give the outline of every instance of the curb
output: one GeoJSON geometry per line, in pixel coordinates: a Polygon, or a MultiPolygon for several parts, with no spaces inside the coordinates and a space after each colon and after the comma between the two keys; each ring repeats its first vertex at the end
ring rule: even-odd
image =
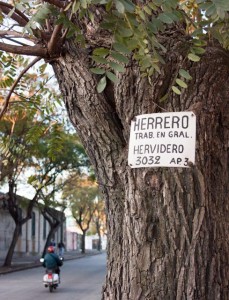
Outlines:
{"type": "MultiPolygon", "coordinates": [[[[29,263],[25,265],[23,265],[23,262],[21,266],[9,267],[0,267],[0,276],[3,275],[10,273],[11,273],[24,270],[29,269],[35,268],[42,267],[42,264],[39,262],[35,262],[33,263],[29,263]]],[[[78,256],[68,257],[64,258],[64,261],[72,260],[77,259],[83,258],[88,256],[92,256],[101,254],[105,251],[101,251],[101,252],[96,253],[91,253],[79,254],[78,256]]]]}

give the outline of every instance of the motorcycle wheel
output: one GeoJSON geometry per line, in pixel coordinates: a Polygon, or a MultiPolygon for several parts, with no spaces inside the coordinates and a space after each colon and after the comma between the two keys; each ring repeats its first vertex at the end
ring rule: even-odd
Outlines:
{"type": "Polygon", "coordinates": [[[53,286],[51,285],[49,285],[49,290],[51,294],[53,291],[53,286]]]}

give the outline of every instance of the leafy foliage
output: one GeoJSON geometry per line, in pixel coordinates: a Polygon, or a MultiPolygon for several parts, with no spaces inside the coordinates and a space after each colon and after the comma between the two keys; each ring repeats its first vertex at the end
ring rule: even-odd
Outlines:
{"type": "Polygon", "coordinates": [[[87,231],[92,218],[92,216],[96,208],[96,204],[95,200],[98,195],[98,188],[95,182],[90,180],[86,175],[80,176],[76,173],[71,174],[68,179],[64,188],[63,195],[63,199],[68,202],[72,215],[75,219],[77,223],[82,231],[87,231]]]}
{"type": "MultiPolygon", "coordinates": [[[[12,112],[19,114],[24,114],[26,109],[30,113],[38,115],[42,118],[45,116],[52,115],[57,108],[61,108],[62,104],[60,101],[61,98],[58,89],[53,88],[55,81],[46,71],[47,64],[43,64],[38,66],[36,69],[26,73],[17,84],[11,97],[9,105],[12,112]]],[[[22,70],[27,66],[30,60],[20,55],[10,55],[0,52],[0,72],[1,76],[0,87],[0,108],[3,104],[9,90],[22,70]]]]}
{"type": "MultiPolygon", "coordinates": [[[[81,47],[87,48],[87,33],[88,27],[95,31],[99,28],[109,36],[109,44],[94,48],[91,55],[92,61],[91,71],[101,77],[98,81],[97,92],[102,93],[109,80],[117,84],[120,73],[124,72],[131,58],[136,60],[139,64],[143,76],[151,77],[155,73],[161,73],[161,64],[165,63],[166,50],[160,37],[169,28],[179,26],[184,29],[190,38],[188,45],[186,58],[194,63],[199,61],[209,39],[217,39],[224,48],[228,49],[229,45],[228,20],[229,5],[227,0],[161,0],[147,1],[115,0],[75,0],[64,4],[60,0],[57,6],[53,5],[51,1],[38,2],[21,0],[16,2],[8,14],[4,13],[1,18],[2,26],[6,25],[6,20],[11,19],[16,23],[14,15],[17,10],[30,17],[24,28],[24,37],[32,42],[34,38],[46,44],[45,32],[59,25],[62,29],[63,43],[66,38],[74,38],[81,47]]],[[[7,88],[12,84],[16,69],[16,62],[5,54],[1,54],[1,59],[5,72],[1,86],[7,88]]],[[[179,74],[175,74],[173,91],[179,94],[181,89],[187,88],[187,77],[179,78],[179,74]]],[[[20,86],[23,87],[23,81],[20,86]]]]}

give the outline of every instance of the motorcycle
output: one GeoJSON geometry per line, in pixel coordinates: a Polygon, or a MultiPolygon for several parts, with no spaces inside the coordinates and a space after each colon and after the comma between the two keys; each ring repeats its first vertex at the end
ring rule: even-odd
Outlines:
{"type": "MultiPolygon", "coordinates": [[[[60,280],[59,275],[52,270],[46,269],[46,273],[43,277],[43,283],[45,288],[49,288],[49,291],[52,292],[53,292],[53,290],[57,288],[60,283],[60,280]]],[[[41,258],[40,261],[42,263],[44,262],[44,258],[41,258]]],[[[60,259],[62,260],[61,257],[60,259]]]]}

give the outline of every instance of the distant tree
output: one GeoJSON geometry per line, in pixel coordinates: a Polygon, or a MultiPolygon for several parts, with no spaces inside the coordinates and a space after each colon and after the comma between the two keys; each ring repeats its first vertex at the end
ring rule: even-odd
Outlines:
{"type": "Polygon", "coordinates": [[[67,181],[68,173],[75,172],[81,173],[81,170],[90,167],[88,158],[84,150],[75,133],[67,133],[63,131],[63,128],[54,128],[54,134],[46,139],[42,140],[42,148],[40,159],[37,155],[39,168],[37,173],[34,173],[30,179],[33,185],[37,186],[37,181],[39,178],[39,173],[45,170],[49,169],[49,176],[52,183],[47,190],[43,190],[40,194],[40,200],[42,200],[42,204],[40,208],[43,215],[50,225],[50,230],[48,234],[43,252],[43,254],[45,253],[47,246],[57,230],[61,225],[64,222],[63,215],[56,211],[50,208],[59,208],[63,212],[66,207],[65,200],[61,202],[54,198],[57,192],[61,193],[67,181]]]}
{"type": "Polygon", "coordinates": [[[62,204],[52,201],[50,202],[51,206],[48,205],[47,200],[47,195],[45,198],[45,205],[43,204],[41,205],[40,203],[39,208],[40,210],[45,219],[48,221],[49,227],[50,228],[48,233],[42,254],[42,257],[45,257],[44,256],[52,238],[55,234],[59,227],[64,224],[65,218],[64,211],[66,207],[64,206],[66,205],[60,205],[62,204]],[[57,204],[60,209],[61,210],[53,209],[57,207],[57,204]]]}
{"type": "Polygon", "coordinates": [[[102,250],[102,235],[104,235],[106,231],[106,218],[105,207],[105,203],[103,199],[98,195],[98,196],[95,202],[95,209],[92,220],[95,225],[96,229],[96,233],[98,234],[99,240],[98,245],[98,249],[99,251],[102,250]]]}
{"type": "Polygon", "coordinates": [[[86,233],[89,229],[92,218],[95,211],[96,207],[95,199],[98,194],[98,188],[95,182],[90,180],[88,176],[84,176],[74,173],[69,177],[67,182],[65,185],[63,192],[63,200],[67,201],[73,217],[78,225],[82,232],[82,243],[81,245],[82,253],[85,253],[85,241],[86,233]]]}
{"type": "MultiPolygon", "coordinates": [[[[40,191],[46,186],[47,187],[50,182],[47,177],[47,173],[40,174],[40,183],[35,192],[31,200],[24,202],[24,213],[22,214],[20,209],[22,202],[18,202],[17,191],[17,185],[20,177],[33,162],[32,158],[37,154],[37,147],[34,147],[38,140],[41,136],[38,134],[33,137],[33,143],[28,138],[28,133],[33,128],[34,124],[31,118],[31,114],[29,117],[25,116],[25,115],[21,117],[17,116],[6,118],[0,122],[0,132],[1,138],[0,145],[2,150],[1,155],[2,162],[1,167],[2,183],[5,182],[8,187],[8,192],[5,197],[8,210],[15,223],[15,227],[13,237],[4,262],[3,266],[10,266],[11,264],[13,253],[23,224],[25,224],[32,216],[32,210],[39,196],[40,191]]],[[[44,130],[48,128],[41,122],[35,122],[39,129],[40,133],[44,133],[44,130]]]]}
{"type": "Polygon", "coordinates": [[[8,192],[6,195],[7,206],[10,214],[15,222],[15,228],[13,237],[3,265],[10,266],[13,254],[22,226],[31,218],[33,207],[37,203],[42,191],[42,195],[49,194],[54,188],[57,177],[63,172],[87,166],[88,160],[82,146],[78,141],[74,134],[69,134],[65,132],[62,125],[55,122],[51,127],[47,120],[39,121],[35,118],[35,114],[31,114],[27,116],[23,115],[20,119],[18,116],[12,120],[10,116],[6,116],[0,123],[0,134],[2,138],[0,143],[2,151],[1,157],[2,159],[2,168],[3,180],[8,186],[8,192]],[[31,200],[27,202],[24,207],[25,214],[21,215],[20,204],[17,199],[17,186],[20,181],[22,175],[27,178],[27,182],[34,190],[34,194],[31,200]]]}

